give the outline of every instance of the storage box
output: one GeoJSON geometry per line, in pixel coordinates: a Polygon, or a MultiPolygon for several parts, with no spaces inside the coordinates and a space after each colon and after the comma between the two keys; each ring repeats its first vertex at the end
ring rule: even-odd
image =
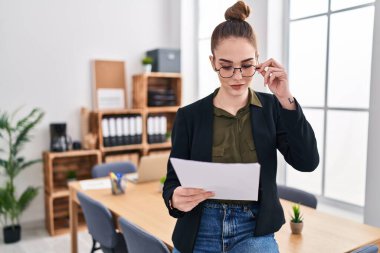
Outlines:
{"type": "Polygon", "coordinates": [[[180,50],[178,49],[154,49],[156,50],[151,50],[147,52],[147,56],[149,56],[153,58],[152,71],[155,72],[167,72],[178,73],[181,71],[180,60],[180,50]]]}

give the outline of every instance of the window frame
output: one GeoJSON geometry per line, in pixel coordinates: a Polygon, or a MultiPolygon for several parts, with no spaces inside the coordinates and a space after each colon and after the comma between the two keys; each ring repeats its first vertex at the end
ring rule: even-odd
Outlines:
{"type": "MultiPolygon", "coordinates": [[[[289,58],[290,34],[289,34],[291,22],[294,22],[323,16],[327,16],[327,33],[326,60],[324,106],[303,106],[303,109],[314,109],[323,110],[324,115],[323,130],[323,152],[320,156],[322,157],[321,164],[322,181],[321,190],[321,195],[317,196],[319,200],[323,203],[357,213],[363,215],[364,211],[364,206],[354,204],[326,196],[325,190],[326,184],[326,154],[327,132],[327,125],[328,127],[327,117],[328,111],[336,110],[336,111],[359,112],[367,112],[369,116],[370,109],[370,105],[366,108],[336,107],[332,107],[328,106],[328,86],[330,47],[330,37],[331,15],[338,13],[345,12],[372,6],[375,8],[375,2],[358,5],[333,11],[331,9],[331,4],[332,0],[328,0],[328,8],[327,12],[317,14],[293,19],[290,18],[290,0],[286,0],[284,3],[284,8],[283,13],[285,20],[283,28],[284,48],[286,48],[283,53],[284,57],[284,64],[287,70],[289,67],[289,58]]],[[[284,166],[284,184],[287,185],[287,170],[292,168],[285,163],[284,166]]],[[[368,136],[367,138],[367,144],[368,142],[368,136]]]]}

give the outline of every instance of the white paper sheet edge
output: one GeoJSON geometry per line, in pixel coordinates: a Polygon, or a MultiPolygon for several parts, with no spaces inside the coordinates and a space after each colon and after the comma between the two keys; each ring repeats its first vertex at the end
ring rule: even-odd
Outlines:
{"type": "Polygon", "coordinates": [[[87,190],[104,189],[106,189],[111,188],[111,184],[110,179],[104,179],[96,180],[90,179],[92,180],[83,180],[79,182],[82,190],[87,190]]]}
{"type": "Polygon", "coordinates": [[[260,174],[260,165],[257,163],[248,163],[244,164],[240,163],[231,163],[227,164],[221,163],[215,163],[203,162],[173,158],[169,158],[172,164],[181,184],[182,187],[199,188],[215,192],[213,199],[240,200],[247,200],[258,201],[258,194],[260,174]]]}

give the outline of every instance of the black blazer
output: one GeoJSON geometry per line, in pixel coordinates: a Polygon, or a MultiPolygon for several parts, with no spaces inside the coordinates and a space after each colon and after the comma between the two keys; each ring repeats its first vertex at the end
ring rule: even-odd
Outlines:
{"type": "MultiPolygon", "coordinates": [[[[256,221],[255,236],[261,236],[278,231],[285,222],[284,214],[278,197],[276,181],[277,165],[277,149],[282,153],[287,163],[300,171],[311,172],[319,165],[319,156],[315,136],[312,128],[306,119],[298,102],[295,100],[297,109],[292,111],[283,109],[276,97],[270,94],[257,92],[256,93],[263,107],[250,106],[252,132],[258,159],[261,166],[259,190],[259,200],[260,206],[256,221]]],[[[177,113],[172,132],[172,149],[170,157],[210,162],[212,161],[213,125],[213,94],[212,94],[194,103],[179,109],[177,113]]],[[[163,198],[171,216],[178,218],[172,237],[175,247],[182,253],[192,253],[199,226],[203,203],[201,203],[192,210],[186,213],[175,209],[171,209],[169,205],[174,189],[181,185],[169,159],[167,171],[167,178],[164,185],[163,198]]]]}

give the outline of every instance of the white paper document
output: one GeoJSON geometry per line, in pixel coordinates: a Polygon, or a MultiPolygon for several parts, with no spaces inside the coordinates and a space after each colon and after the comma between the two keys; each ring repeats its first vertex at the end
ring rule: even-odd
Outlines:
{"type": "Polygon", "coordinates": [[[203,162],[173,158],[169,158],[178,177],[182,187],[201,188],[206,190],[215,192],[213,199],[240,200],[247,200],[258,201],[258,193],[260,173],[260,165],[257,163],[248,163],[244,164],[240,163],[231,163],[227,164],[221,163],[215,163],[203,162]]]}
{"type": "Polygon", "coordinates": [[[125,104],[124,91],[123,89],[112,89],[100,88],[97,90],[98,102],[98,109],[121,109],[125,108],[125,104]]]}
{"type": "Polygon", "coordinates": [[[103,189],[111,188],[111,183],[109,178],[105,179],[101,179],[97,180],[89,179],[91,180],[83,180],[79,182],[82,189],[84,190],[88,190],[103,189]]]}

